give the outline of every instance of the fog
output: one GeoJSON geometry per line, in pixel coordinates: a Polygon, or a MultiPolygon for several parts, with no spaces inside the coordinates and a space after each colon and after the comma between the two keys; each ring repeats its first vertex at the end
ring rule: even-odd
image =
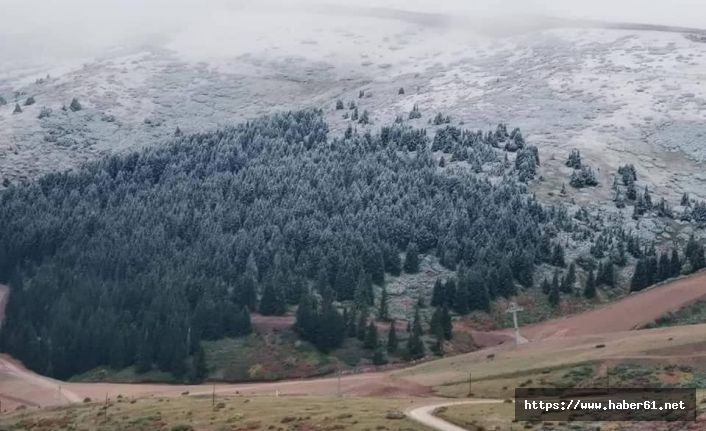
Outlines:
{"type": "Polygon", "coordinates": [[[477,1],[448,0],[444,1],[416,0],[371,0],[315,2],[302,0],[268,0],[253,2],[232,0],[70,0],[49,3],[45,0],[23,0],[19,2],[0,0],[0,15],[4,17],[0,30],[0,69],[18,65],[59,64],[63,61],[105,54],[113,50],[145,45],[174,47],[174,41],[191,48],[216,50],[226,41],[246,46],[262,36],[291,39],[293,30],[310,28],[331,14],[344,23],[347,15],[366,15],[388,20],[416,20],[418,24],[444,25],[450,17],[468,17],[481,18],[485,29],[505,29],[543,17],[629,22],[706,28],[706,4],[701,0],[674,0],[670,1],[616,0],[569,1],[563,0],[487,0],[477,1]],[[286,34],[279,32],[283,22],[299,22],[286,34]],[[241,32],[233,37],[234,30],[241,32]],[[219,31],[225,32],[221,38],[219,31]]]}

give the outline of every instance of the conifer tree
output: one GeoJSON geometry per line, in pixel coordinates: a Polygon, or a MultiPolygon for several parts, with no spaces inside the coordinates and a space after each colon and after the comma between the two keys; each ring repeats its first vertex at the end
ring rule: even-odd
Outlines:
{"type": "Polygon", "coordinates": [[[365,339],[368,322],[368,312],[367,308],[364,308],[359,311],[358,320],[356,326],[356,336],[360,341],[364,341],[365,339]]]}
{"type": "Polygon", "coordinates": [[[367,327],[364,342],[364,348],[370,350],[375,350],[378,346],[378,331],[374,321],[370,321],[367,327]]]}
{"type": "MultiPolygon", "coordinates": [[[[560,301],[560,297],[559,288],[558,282],[556,283],[552,283],[549,293],[548,297],[548,301],[550,305],[554,308],[555,308],[559,305],[560,301]]],[[[556,278],[556,273],[555,275],[555,280],[556,278]]]]}
{"type": "Polygon", "coordinates": [[[384,253],[384,263],[385,271],[394,276],[399,276],[401,273],[402,265],[400,257],[398,252],[395,248],[391,247],[386,247],[384,253]]]}
{"type": "Polygon", "coordinates": [[[325,352],[340,347],[344,340],[346,327],[342,316],[332,303],[324,303],[322,308],[318,326],[318,333],[315,345],[319,349],[325,352]]]}
{"type": "Polygon", "coordinates": [[[312,297],[307,291],[302,296],[296,312],[295,328],[302,338],[313,342],[317,339],[318,320],[312,297]]]}
{"type": "Polygon", "coordinates": [[[561,287],[561,291],[565,293],[573,293],[574,285],[576,281],[576,266],[574,262],[570,263],[568,271],[562,281],[561,287]]]}
{"type": "Polygon", "coordinates": [[[584,296],[588,299],[592,299],[596,297],[596,285],[595,276],[593,270],[589,270],[587,278],[584,289],[584,296]]]}
{"type": "Polygon", "coordinates": [[[192,369],[191,373],[193,382],[203,382],[207,376],[208,373],[207,368],[205,353],[203,348],[199,347],[195,353],[192,359],[192,369]]]}
{"type": "Polygon", "coordinates": [[[552,266],[562,267],[562,268],[566,266],[564,248],[559,244],[555,244],[552,253],[552,266]]]}
{"type": "Polygon", "coordinates": [[[433,353],[438,356],[444,356],[444,344],[445,338],[444,334],[443,329],[441,325],[437,325],[433,330],[434,342],[432,349],[433,353]]]}
{"type": "Polygon", "coordinates": [[[551,286],[548,280],[545,278],[542,283],[541,286],[542,291],[543,293],[548,295],[549,294],[551,290],[551,286]]]}
{"type": "Polygon", "coordinates": [[[467,282],[464,276],[464,279],[459,279],[459,283],[455,290],[455,296],[453,302],[453,307],[456,312],[461,315],[465,315],[469,313],[470,310],[469,305],[469,294],[467,282]]]}
{"type": "Polygon", "coordinates": [[[404,272],[412,274],[419,272],[419,259],[418,250],[416,244],[412,242],[410,242],[407,248],[405,256],[404,265],[404,272]]]}
{"type": "Polygon", "coordinates": [[[441,324],[445,339],[447,340],[451,340],[453,336],[453,324],[450,313],[448,307],[444,305],[442,308],[441,317],[441,324]]]}
{"type": "Polygon", "coordinates": [[[280,286],[274,280],[270,280],[264,284],[265,286],[262,297],[260,301],[259,310],[261,314],[266,316],[273,315],[282,315],[286,312],[286,308],[284,296],[280,286]]]}
{"type": "Polygon", "coordinates": [[[431,306],[436,307],[446,303],[445,298],[444,286],[441,279],[436,279],[433,289],[432,293],[432,297],[430,303],[431,306]]]}
{"type": "Polygon", "coordinates": [[[389,301],[388,294],[386,286],[383,286],[380,301],[378,316],[379,319],[385,321],[389,320],[389,301]]]}
{"type": "Polygon", "coordinates": [[[444,288],[443,290],[444,294],[444,298],[442,303],[450,307],[453,307],[454,302],[456,294],[456,282],[454,278],[449,278],[444,284],[444,288]]]}
{"type": "Polygon", "coordinates": [[[630,291],[639,291],[645,289],[649,284],[649,279],[647,273],[646,264],[644,259],[639,259],[636,264],[631,282],[630,291]]]}
{"type": "Polygon", "coordinates": [[[681,274],[682,264],[678,251],[675,247],[672,251],[670,262],[670,277],[676,277],[681,274]]]}
{"type": "Polygon", "coordinates": [[[398,343],[399,343],[396,332],[395,322],[393,319],[390,323],[387,340],[387,352],[391,354],[395,354],[398,350],[398,343]]]}
{"type": "Polygon", "coordinates": [[[415,312],[410,334],[407,343],[406,356],[411,360],[415,360],[424,357],[425,353],[425,348],[424,343],[421,337],[423,333],[419,307],[415,308],[415,312]]]}
{"type": "Polygon", "coordinates": [[[372,359],[373,364],[377,366],[384,365],[388,363],[389,362],[384,350],[382,347],[378,346],[375,350],[372,359]]]}

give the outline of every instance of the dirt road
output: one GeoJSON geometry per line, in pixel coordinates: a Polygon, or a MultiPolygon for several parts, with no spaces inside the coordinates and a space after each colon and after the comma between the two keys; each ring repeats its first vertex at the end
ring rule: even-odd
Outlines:
{"type": "Polygon", "coordinates": [[[404,413],[411,419],[430,428],[440,431],[467,431],[466,429],[450,423],[434,415],[434,411],[442,407],[447,407],[461,405],[484,404],[491,404],[502,403],[504,400],[484,399],[477,399],[479,400],[474,400],[451,402],[446,402],[434,404],[413,408],[404,413]]]}
{"type": "MultiPolygon", "coordinates": [[[[537,324],[522,328],[522,334],[531,341],[560,341],[566,338],[579,338],[587,336],[628,331],[644,325],[667,313],[706,297],[706,272],[630,296],[612,304],[578,315],[537,324]]],[[[61,382],[38,375],[26,369],[9,357],[0,355],[0,395],[5,409],[21,404],[36,406],[54,405],[80,401],[85,397],[96,399],[121,395],[128,397],[153,396],[180,396],[184,391],[193,394],[210,394],[213,389],[212,384],[198,385],[123,384],[99,383],[75,383],[61,382]]],[[[398,373],[384,372],[343,376],[340,381],[340,390],[346,394],[362,396],[400,396],[423,397],[432,395],[429,386],[422,382],[398,377],[398,373]]],[[[339,380],[335,377],[331,378],[252,384],[216,384],[216,393],[304,395],[334,396],[339,390],[339,380]]],[[[288,321],[260,322],[265,327],[286,325],[288,321]]],[[[7,289],[0,288],[0,305],[7,295],[7,289]]]]}

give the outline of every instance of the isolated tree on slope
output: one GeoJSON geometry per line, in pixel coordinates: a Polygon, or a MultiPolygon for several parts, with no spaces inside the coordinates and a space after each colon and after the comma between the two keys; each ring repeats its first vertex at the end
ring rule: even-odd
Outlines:
{"type": "Polygon", "coordinates": [[[380,300],[380,304],[378,314],[378,318],[382,320],[389,320],[389,301],[388,294],[386,286],[383,286],[380,300]]]}
{"type": "Polygon", "coordinates": [[[404,266],[404,271],[411,274],[417,273],[419,270],[419,260],[418,249],[415,243],[410,242],[408,246],[405,257],[404,266]]]}
{"type": "Polygon", "coordinates": [[[410,335],[408,340],[406,352],[407,357],[411,360],[419,359],[425,356],[425,347],[422,338],[423,331],[421,321],[419,307],[416,307],[410,335]]]}
{"type": "Polygon", "coordinates": [[[388,353],[393,354],[397,352],[398,348],[398,343],[399,343],[396,332],[395,322],[393,319],[390,323],[390,326],[387,339],[387,349],[388,353]]]}
{"type": "Polygon", "coordinates": [[[592,299],[596,297],[596,283],[594,274],[593,270],[590,270],[585,284],[584,292],[584,296],[589,299],[592,299]]]}
{"type": "Polygon", "coordinates": [[[370,321],[366,330],[364,342],[364,348],[370,350],[375,350],[378,346],[378,331],[374,321],[370,321]]]}

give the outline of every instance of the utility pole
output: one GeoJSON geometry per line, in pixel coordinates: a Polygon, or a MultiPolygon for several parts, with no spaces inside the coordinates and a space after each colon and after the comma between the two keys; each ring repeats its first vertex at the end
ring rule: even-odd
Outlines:
{"type": "Polygon", "coordinates": [[[607,388],[609,394],[610,392],[610,387],[611,389],[610,380],[610,367],[608,364],[606,369],[607,375],[607,388]]]}
{"type": "Polygon", "coordinates": [[[520,335],[518,322],[517,315],[518,312],[524,311],[524,308],[513,302],[512,302],[507,310],[507,313],[512,313],[513,317],[513,321],[515,332],[516,345],[525,344],[527,341],[520,335]]]}
{"type": "Polygon", "coordinates": [[[468,378],[468,385],[469,383],[468,390],[468,397],[472,397],[473,396],[472,387],[472,372],[469,371],[468,378]]]}
{"type": "Polygon", "coordinates": [[[215,409],[215,383],[213,384],[212,395],[212,405],[215,409]]]}

